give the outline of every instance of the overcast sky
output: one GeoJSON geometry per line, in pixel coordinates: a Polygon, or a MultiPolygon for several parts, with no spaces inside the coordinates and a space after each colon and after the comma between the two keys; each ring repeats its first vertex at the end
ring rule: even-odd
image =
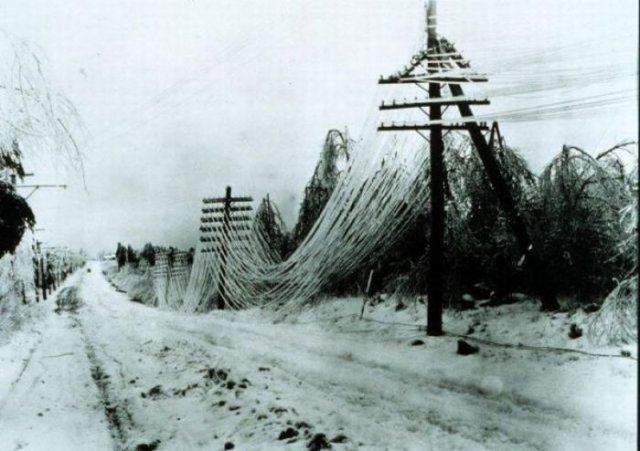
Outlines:
{"type": "MultiPolygon", "coordinates": [[[[268,192],[278,203],[289,225],[293,224],[303,189],[312,173],[328,128],[347,128],[356,137],[377,101],[377,76],[393,72],[406,63],[420,40],[424,25],[423,0],[307,0],[303,1],[189,0],[1,0],[0,5],[0,28],[39,44],[48,56],[52,82],[76,104],[88,132],[82,148],[86,156],[86,191],[77,175],[34,161],[26,161],[36,175],[29,182],[70,184],[66,191],[42,190],[30,197],[44,242],[85,247],[92,251],[113,247],[118,240],[138,246],[147,241],[190,247],[196,242],[201,197],[222,194],[227,183],[238,193],[258,199],[268,192]]],[[[620,56],[629,67],[636,69],[637,0],[439,0],[440,28],[474,64],[482,65],[501,53],[547,49],[585,40],[607,46],[627,35],[629,52],[620,56]]],[[[565,142],[591,149],[603,147],[637,135],[637,119],[634,107],[607,117],[501,125],[506,140],[519,148],[537,171],[565,142]]],[[[584,46],[566,48],[566,53],[589,60],[592,49],[584,46]]]]}

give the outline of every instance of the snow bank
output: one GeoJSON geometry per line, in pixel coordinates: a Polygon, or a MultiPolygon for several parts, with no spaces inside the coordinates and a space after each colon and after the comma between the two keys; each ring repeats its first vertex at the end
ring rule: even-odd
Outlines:
{"type": "MultiPolygon", "coordinates": [[[[624,342],[610,343],[592,340],[586,333],[590,324],[596,317],[598,313],[586,313],[581,307],[563,312],[541,312],[539,302],[524,298],[512,304],[495,307],[480,307],[465,311],[446,309],[443,314],[443,325],[447,335],[464,335],[472,339],[487,341],[523,348],[528,346],[533,347],[562,348],[583,352],[617,354],[626,351],[637,356],[637,342],[630,340],[624,342]],[[585,333],[578,338],[570,338],[571,328],[585,333]]],[[[362,298],[329,298],[322,302],[300,308],[294,311],[272,311],[264,309],[253,309],[239,314],[246,317],[266,318],[276,323],[283,322],[302,324],[311,322],[324,323],[326,327],[337,332],[350,332],[375,329],[378,335],[389,339],[400,340],[415,336],[416,330],[425,331],[426,321],[426,307],[421,297],[402,297],[384,296],[377,301],[366,303],[362,320],[359,319],[363,302],[362,298]]]]}
{"type": "Polygon", "coordinates": [[[127,293],[132,301],[152,306],[158,305],[153,285],[153,275],[150,267],[140,267],[136,268],[130,265],[126,265],[118,271],[116,262],[106,261],[102,263],[102,271],[113,286],[120,291],[127,293]]]}

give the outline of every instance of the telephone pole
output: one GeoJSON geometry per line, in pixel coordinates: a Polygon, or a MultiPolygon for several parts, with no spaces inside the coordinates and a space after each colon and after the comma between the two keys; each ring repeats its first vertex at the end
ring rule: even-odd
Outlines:
{"type": "MultiPolygon", "coordinates": [[[[428,280],[427,334],[433,336],[442,335],[442,315],[444,291],[444,277],[445,177],[443,132],[467,131],[484,167],[487,176],[512,229],[532,276],[534,288],[541,299],[543,308],[550,310],[556,309],[558,304],[552,288],[548,285],[545,269],[531,238],[494,153],[493,140],[490,145],[483,133],[490,130],[486,123],[476,122],[470,106],[490,104],[488,100],[466,97],[462,88],[463,84],[489,81],[484,75],[471,72],[469,62],[464,60],[452,45],[437,35],[436,0],[430,0],[426,9],[426,42],[423,50],[412,58],[410,64],[394,75],[380,78],[379,84],[414,84],[428,93],[428,98],[412,101],[382,103],[379,110],[419,109],[428,115],[428,122],[408,124],[380,124],[378,131],[416,131],[429,142],[430,160],[430,252],[428,280]],[[451,106],[457,107],[461,117],[457,122],[443,119],[444,109],[451,106]],[[451,95],[445,97],[441,96],[443,87],[448,87],[451,95]],[[429,130],[429,138],[421,132],[429,130]],[[428,89],[422,85],[428,84],[428,89]]],[[[491,130],[498,131],[496,123],[491,130]]]]}
{"type": "Polygon", "coordinates": [[[252,211],[251,205],[237,205],[254,201],[251,197],[246,196],[240,197],[232,197],[232,187],[226,186],[225,196],[220,198],[203,198],[203,204],[222,204],[222,206],[207,207],[203,205],[200,230],[202,234],[200,241],[206,243],[211,243],[211,247],[201,249],[203,253],[215,253],[219,260],[217,294],[217,309],[226,309],[228,302],[227,260],[233,245],[238,242],[246,241],[247,237],[242,234],[250,231],[250,226],[245,223],[251,221],[251,215],[244,214],[252,211]]]}
{"type": "MultiPolygon", "coordinates": [[[[444,150],[442,125],[434,125],[430,130],[430,189],[431,193],[430,262],[428,281],[427,334],[433,336],[442,335],[442,318],[444,283],[444,233],[445,221],[444,188],[444,150]]],[[[428,5],[427,12],[427,52],[439,53],[439,48],[436,31],[436,0],[431,0],[428,5]]],[[[429,108],[429,118],[433,121],[439,121],[442,117],[442,108],[440,104],[433,102],[429,108]]],[[[441,87],[439,82],[430,82],[428,89],[430,99],[439,99],[441,95],[441,87]]],[[[428,73],[432,74],[436,73],[438,69],[429,68],[428,73]]]]}

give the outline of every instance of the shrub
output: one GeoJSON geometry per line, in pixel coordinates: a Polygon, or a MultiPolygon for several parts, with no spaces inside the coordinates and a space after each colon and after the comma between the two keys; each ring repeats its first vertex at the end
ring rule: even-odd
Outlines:
{"type": "Polygon", "coordinates": [[[12,185],[4,182],[0,182],[0,258],[7,253],[13,253],[20,242],[26,229],[35,226],[35,218],[33,213],[26,200],[16,193],[12,185]]]}
{"type": "Polygon", "coordinates": [[[619,277],[625,265],[624,258],[618,251],[619,243],[624,239],[624,230],[621,220],[622,208],[630,202],[630,192],[622,161],[612,153],[604,154],[599,157],[593,157],[578,147],[564,146],[562,150],[543,171],[536,196],[529,206],[529,213],[544,260],[549,267],[550,282],[562,294],[573,296],[580,302],[589,302],[600,299],[615,286],[614,278],[619,277]]]}
{"type": "Polygon", "coordinates": [[[155,264],[155,254],[156,250],[152,244],[150,243],[146,243],[143,247],[143,249],[141,250],[139,255],[141,259],[145,260],[149,266],[154,266],[155,264]]]}

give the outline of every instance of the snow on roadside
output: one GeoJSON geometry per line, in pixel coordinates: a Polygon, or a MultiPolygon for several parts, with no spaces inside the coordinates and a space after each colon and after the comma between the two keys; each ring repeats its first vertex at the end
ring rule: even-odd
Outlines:
{"type": "MultiPolygon", "coordinates": [[[[100,278],[88,277],[82,291],[88,306],[79,313],[114,388],[114,394],[131,418],[126,442],[131,446],[142,443],[158,445],[160,449],[221,449],[229,441],[238,449],[304,448],[320,433],[336,448],[419,449],[634,449],[636,434],[636,361],[627,358],[591,356],[564,352],[510,348],[480,344],[480,354],[463,357],[456,354],[456,336],[429,338],[416,326],[424,322],[424,306],[417,301],[398,311],[394,300],[365,308],[365,320],[360,320],[361,299],[335,299],[289,314],[260,309],[237,312],[227,311],[195,316],[160,311],[129,302],[124,294],[115,294],[100,278]],[[423,345],[411,346],[415,339],[423,340],[423,345]]],[[[481,321],[472,335],[507,343],[570,347],[591,352],[618,351],[593,347],[581,338],[572,341],[568,336],[568,322],[582,322],[581,313],[541,314],[533,301],[519,304],[459,313],[447,312],[445,326],[449,333],[466,333],[471,324],[481,321]]]]}
{"type": "MultiPolygon", "coordinates": [[[[548,314],[540,312],[539,304],[529,301],[510,305],[459,312],[446,311],[444,321],[445,329],[450,335],[471,333],[468,340],[473,343],[471,337],[514,345],[506,347],[480,343],[480,354],[461,358],[455,354],[457,337],[426,338],[420,326],[425,320],[425,307],[417,300],[403,303],[407,307],[397,311],[398,300],[388,300],[375,306],[366,306],[363,320],[358,319],[363,301],[353,298],[330,300],[284,317],[279,313],[260,311],[225,313],[231,319],[251,317],[247,321],[255,321],[266,317],[279,324],[292,324],[303,329],[312,325],[350,337],[353,342],[375,342],[384,350],[375,363],[418,373],[433,370],[442,377],[441,382],[467,388],[497,399],[510,400],[517,404],[531,404],[531,409],[553,417],[549,412],[563,412],[575,421],[599,426],[604,431],[618,431],[628,438],[627,442],[592,438],[582,443],[589,449],[634,449],[635,443],[637,380],[637,344],[621,347],[601,346],[591,343],[584,337],[572,340],[568,335],[571,324],[584,325],[588,315],[581,311],[548,314]],[[548,349],[530,349],[517,344],[539,347],[569,348],[596,354],[608,354],[613,357],[600,357],[548,349]],[[410,356],[416,348],[431,357],[431,361],[416,360],[410,356]],[[425,341],[425,345],[414,347],[410,344],[417,339],[425,341]],[[629,352],[632,358],[623,358],[621,351],[629,352]]],[[[554,449],[580,449],[576,444],[566,440],[571,434],[556,436],[554,449]]],[[[357,357],[356,346],[350,352],[357,357]]]]}
{"type": "MultiPolygon", "coordinates": [[[[16,334],[15,346],[0,347],[0,365],[4,356],[14,356],[12,377],[0,377],[0,424],[8,411],[18,419],[8,425],[27,438],[36,431],[31,445],[53,438],[70,449],[107,449],[111,439],[117,448],[138,449],[271,449],[356,449],[563,450],[570,449],[617,450],[636,449],[636,361],[629,358],[599,357],[574,353],[480,344],[480,353],[468,356],[456,355],[457,332],[467,333],[470,324],[480,321],[472,335],[504,342],[570,347],[604,353],[603,349],[567,337],[567,322],[579,321],[577,313],[540,314],[534,302],[458,313],[447,312],[445,326],[449,336],[430,338],[417,326],[424,323],[424,304],[407,300],[399,310],[395,299],[365,308],[364,319],[360,321],[361,299],[335,299],[286,314],[263,309],[240,311],[217,311],[204,315],[189,315],[157,310],[134,302],[108,284],[96,262],[70,280],[80,299],[77,308],[50,314],[38,334],[16,334]],[[23,413],[15,414],[18,405],[26,400],[30,404],[23,413]],[[37,387],[34,396],[27,396],[29,386],[37,387]],[[57,415],[65,416],[54,431],[57,415]],[[87,430],[97,442],[87,442],[87,430]]],[[[0,431],[0,439],[15,440],[17,437],[0,431]]]]}

